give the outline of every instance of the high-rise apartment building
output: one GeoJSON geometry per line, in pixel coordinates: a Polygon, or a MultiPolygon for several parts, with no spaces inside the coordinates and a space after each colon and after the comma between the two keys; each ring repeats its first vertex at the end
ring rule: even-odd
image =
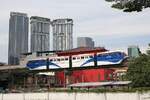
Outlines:
{"type": "Polygon", "coordinates": [[[50,42],[49,39],[50,35],[49,37],[50,33],[50,19],[36,16],[33,16],[29,19],[31,20],[30,25],[31,23],[31,52],[42,51],[49,51],[50,42]]]}
{"type": "Polygon", "coordinates": [[[73,48],[73,20],[71,19],[55,19],[57,20],[53,20],[52,24],[53,30],[53,50],[68,50],[73,48]]]}
{"type": "Polygon", "coordinates": [[[88,37],[78,37],[77,40],[77,47],[87,47],[94,48],[94,40],[93,42],[92,38],[88,37]]]}
{"type": "Polygon", "coordinates": [[[27,53],[28,51],[28,28],[29,20],[27,14],[23,13],[16,12],[12,12],[10,13],[9,26],[9,43],[8,58],[8,64],[12,65],[16,65],[19,64],[20,54],[23,53],[27,53]]]}
{"type": "Polygon", "coordinates": [[[139,57],[140,53],[141,53],[139,47],[134,45],[130,46],[128,48],[128,56],[131,57],[139,57]]]}

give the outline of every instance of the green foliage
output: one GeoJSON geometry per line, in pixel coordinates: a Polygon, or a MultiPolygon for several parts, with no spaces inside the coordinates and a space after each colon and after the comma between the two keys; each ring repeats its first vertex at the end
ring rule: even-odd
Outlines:
{"type": "Polygon", "coordinates": [[[112,7],[112,8],[123,9],[125,7],[123,6],[119,3],[115,3],[117,4],[113,4],[112,7]]]}
{"type": "Polygon", "coordinates": [[[131,1],[123,0],[117,0],[119,1],[113,0],[104,0],[108,2],[113,2],[112,7],[113,8],[119,9],[124,11],[125,12],[135,12],[135,11],[139,12],[146,8],[149,8],[150,6],[150,0],[129,0],[131,1]]]}
{"type": "Polygon", "coordinates": [[[59,89],[61,88],[53,89],[52,89],[47,92],[60,92],[75,93],[107,93],[105,92],[109,93],[107,92],[112,93],[118,93],[122,92],[123,94],[123,92],[128,93],[132,92],[130,93],[138,92],[136,91],[143,93],[141,92],[145,92],[150,91],[150,88],[148,87],[133,88],[127,87],[114,87],[112,88],[108,87],[104,88],[100,87],[102,88],[98,87],[96,88],[88,88],[90,89],[84,88],[79,89],[77,88],[71,90],[70,88],[59,89]]]}
{"type": "Polygon", "coordinates": [[[105,0],[108,2],[113,2],[113,0],[105,0]]]}
{"type": "Polygon", "coordinates": [[[143,8],[141,4],[140,3],[132,2],[128,2],[126,5],[125,3],[125,7],[124,12],[130,12],[135,11],[139,12],[142,11],[143,8]]]}
{"type": "Polygon", "coordinates": [[[132,82],[131,86],[134,87],[150,87],[150,55],[149,55],[144,54],[140,55],[140,57],[132,59],[131,61],[130,59],[129,66],[127,73],[127,77],[131,82],[132,80],[132,82]]]}

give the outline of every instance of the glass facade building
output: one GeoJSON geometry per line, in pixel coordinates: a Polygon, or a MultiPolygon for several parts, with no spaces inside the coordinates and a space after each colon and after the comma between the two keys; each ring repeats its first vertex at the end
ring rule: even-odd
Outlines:
{"type": "Polygon", "coordinates": [[[50,28],[50,19],[36,16],[33,16],[29,19],[31,20],[30,25],[31,23],[31,52],[42,51],[49,51],[50,41],[49,42],[50,28]]]}
{"type": "Polygon", "coordinates": [[[68,50],[73,48],[73,20],[71,19],[55,19],[57,20],[53,20],[52,24],[53,32],[53,50],[68,50]]]}
{"type": "Polygon", "coordinates": [[[28,28],[29,20],[27,14],[23,13],[16,12],[12,12],[10,13],[9,26],[9,42],[8,57],[8,64],[11,65],[17,65],[19,64],[20,54],[23,53],[27,53],[28,51],[28,28]]]}

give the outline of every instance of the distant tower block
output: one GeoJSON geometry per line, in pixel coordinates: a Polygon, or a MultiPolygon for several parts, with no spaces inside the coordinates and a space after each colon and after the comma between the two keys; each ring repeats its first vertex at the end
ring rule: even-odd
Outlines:
{"type": "Polygon", "coordinates": [[[50,42],[49,38],[50,32],[50,19],[41,17],[33,16],[29,19],[31,20],[30,25],[31,23],[31,52],[42,51],[49,51],[50,42]]]}
{"type": "Polygon", "coordinates": [[[140,53],[141,53],[139,47],[134,45],[130,46],[128,48],[128,56],[131,57],[135,57],[133,58],[138,57],[139,57],[140,53]]]}
{"type": "Polygon", "coordinates": [[[16,12],[12,12],[10,13],[9,26],[9,42],[8,57],[8,64],[11,65],[17,65],[19,64],[20,54],[23,53],[27,53],[28,51],[28,31],[29,17],[28,19],[27,14],[23,13],[16,12]]]}
{"type": "Polygon", "coordinates": [[[53,20],[52,24],[53,30],[53,50],[68,50],[73,48],[73,20],[71,19],[55,19],[57,20],[53,20]]]}
{"type": "Polygon", "coordinates": [[[88,37],[78,37],[77,40],[77,47],[87,47],[94,48],[94,40],[93,42],[92,38],[88,37]]]}

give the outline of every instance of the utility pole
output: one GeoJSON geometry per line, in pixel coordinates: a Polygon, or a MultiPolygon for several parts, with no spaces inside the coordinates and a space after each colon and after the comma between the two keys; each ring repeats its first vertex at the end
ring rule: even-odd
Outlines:
{"type": "Polygon", "coordinates": [[[94,53],[94,66],[97,67],[98,66],[97,63],[97,55],[98,54],[94,53]]]}

